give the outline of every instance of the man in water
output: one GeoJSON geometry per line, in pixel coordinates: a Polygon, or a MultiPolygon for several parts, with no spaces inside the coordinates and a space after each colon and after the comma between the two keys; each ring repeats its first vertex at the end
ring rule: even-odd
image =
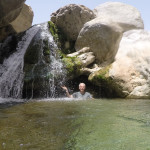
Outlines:
{"type": "Polygon", "coordinates": [[[63,86],[62,87],[66,92],[67,97],[72,98],[78,98],[85,99],[92,98],[92,96],[89,92],[85,92],[86,86],[84,83],[80,83],[79,86],[79,90],[81,91],[77,92],[76,92],[71,95],[70,95],[68,90],[67,87],[63,86]]]}

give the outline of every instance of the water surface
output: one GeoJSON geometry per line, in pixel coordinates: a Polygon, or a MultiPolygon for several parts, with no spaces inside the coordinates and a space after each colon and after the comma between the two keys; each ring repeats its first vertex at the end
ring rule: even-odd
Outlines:
{"type": "Polygon", "coordinates": [[[101,99],[96,100],[60,101],[34,101],[12,105],[12,103],[2,104],[0,106],[0,150],[59,150],[150,150],[150,100],[123,100],[117,99],[113,100],[101,99]]]}

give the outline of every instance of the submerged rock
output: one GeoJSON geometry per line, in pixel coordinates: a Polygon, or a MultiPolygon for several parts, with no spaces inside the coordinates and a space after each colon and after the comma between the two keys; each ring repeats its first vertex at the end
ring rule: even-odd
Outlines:
{"type": "Polygon", "coordinates": [[[61,8],[54,13],[51,14],[51,21],[55,23],[66,35],[70,40],[76,40],[79,33],[84,24],[89,21],[95,18],[93,11],[86,7],[82,5],[71,4],[61,8]]]}
{"type": "Polygon", "coordinates": [[[140,13],[137,9],[132,6],[123,3],[117,2],[107,2],[98,6],[94,9],[94,12],[99,19],[101,23],[105,22],[109,24],[115,23],[119,26],[120,26],[123,32],[133,29],[143,29],[144,27],[143,21],[141,17],[140,13]]]}

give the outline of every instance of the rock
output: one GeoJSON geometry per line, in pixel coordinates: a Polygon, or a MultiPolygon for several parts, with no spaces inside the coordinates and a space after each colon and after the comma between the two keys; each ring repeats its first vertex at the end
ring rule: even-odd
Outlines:
{"type": "Polygon", "coordinates": [[[1,10],[0,17],[0,27],[6,26],[7,25],[11,22],[16,19],[16,18],[20,13],[23,7],[25,0],[10,0],[8,3],[8,0],[1,0],[0,3],[0,12],[1,10]]]}
{"type": "Polygon", "coordinates": [[[137,98],[150,98],[150,67],[149,69],[150,63],[150,33],[143,30],[132,30],[125,32],[121,41],[119,49],[115,59],[117,60],[109,67],[106,67],[99,71],[90,75],[89,78],[90,81],[96,84],[99,84],[99,86],[104,85],[103,88],[111,93],[111,89],[116,96],[116,97],[137,98]]]}
{"type": "Polygon", "coordinates": [[[67,57],[74,57],[87,52],[90,52],[90,48],[89,47],[86,47],[82,48],[82,49],[78,51],[67,55],[67,57]]]}
{"type": "Polygon", "coordinates": [[[86,47],[82,48],[82,49],[78,51],[67,55],[67,57],[77,57],[80,61],[82,65],[82,67],[85,67],[91,64],[95,61],[95,57],[93,52],[90,52],[90,48],[89,47],[86,47]]]}
{"type": "Polygon", "coordinates": [[[94,12],[98,18],[99,18],[102,23],[105,22],[107,22],[109,24],[113,23],[117,23],[122,29],[123,32],[133,29],[143,29],[144,27],[143,21],[141,17],[140,13],[137,9],[132,6],[123,3],[117,2],[107,2],[105,3],[100,5],[94,9],[94,12]]]}
{"type": "Polygon", "coordinates": [[[96,85],[100,87],[101,96],[109,97],[111,98],[116,97],[120,97],[124,98],[126,96],[122,91],[122,89],[120,85],[118,84],[117,83],[115,79],[113,79],[110,75],[109,77],[109,72],[112,67],[112,65],[107,65],[109,66],[106,66],[90,74],[88,78],[89,81],[93,83],[92,84],[96,85]]]}
{"type": "Polygon", "coordinates": [[[92,67],[88,68],[85,67],[80,70],[82,75],[86,75],[89,76],[90,74],[94,74],[93,73],[98,71],[101,70],[101,66],[100,68],[97,64],[94,64],[92,67]]]}
{"type": "Polygon", "coordinates": [[[55,23],[66,35],[70,40],[76,40],[79,33],[84,24],[89,21],[95,18],[95,16],[93,12],[88,8],[82,5],[71,4],[61,8],[54,13],[51,14],[51,21],[55,23]]]}
{"type": "MultiPolygon", "coordinates": [[[[24,31],[31,27],[33,18],[33,12],[30,6],[26,5],[27,4],[22,4],[19,8],[20,11],[16,10],[16,11],[14,10],[12,13],[12,17],[11,19],[11,15],[9,19],[5,18],[6,19],[5,21],[3,17],[1,21],[1,25],[2,27],[0,29],[0,41],[4,40],[6,37],[12,34],[19,33],[24,31]],[[16,12],[16,14],[13,15],[13,12],[16,12]]],[[[8,17],[10,15],[9,13],[8,17]]]]}
{"type": "Polygon", "coordinates": [[[84,47],[89,47],[92,52],[94,52],[94,54],[96,57],[97,62],[100,64],[100,63],[104,63],[108,64],[113,61],[118,49],[119,45],[122,35],[121,29],[116,25],[114,24],[109,25],[105,23],[102,24],[99,19],[100,18],[96,18],[86,23],[80,32],[75,45],[75,48],[77,51],[83,48],[84,47]]]}
{"type": "Polygon", "coordinates": [[[0,42],[3,41],[4,42],[7,37],[11,34],[15,34],[15,31],[11,25],[7,25],[7,26],[0,28],[0,42]]]}
{"type": "MultiPolygon", "coordinates": [[[[130,30],[132,31],[125,32],[122,40],[120,44],[120,47],[116,56],[116,60],[114,64],[113,63],[112,68],[110,71],[110,75],[115,77],[117,79],[121,79],[121,81],[125,81],[125,84],[122,85],[124,90],[128,92],[128,98],[150,98],[150,67],[149,69],[150,63],[150,33],[143,30],[130,30]]],[[[123,82],[119,82],[120,85],[123,82]]]]}
{"type": "MultiPolygon", "coordinates": [[[[49,32],[47,23],[43,23],[45,24],[38,24],[35,28],[38,28],[38,30],[34,36],[32,40],[28,46],[24,57],[24,65],[23,69],[24,73],[24,77],[23,96],[24,98],[37,97],[46,97],[52,95],[52,92],[56,89],[50,89],[53,85],[54,84],[57,89],[58,85],[62,82],[62,75],[64,78],[65,74],[63,71],[62,64],[63,63],[60,63],[57,57],[57,50],[58,50],[53,40],[52,36],[49,32]],[[61,71],[60,73],[60,69],[61,67],[61,71]],[[56,58],[53,57],[55,56],[56,58]]],[[[34,30],[34,27],[31,28],[34,30]]]]}
{"type": "Polygon", "coordinates": [[[91,64],[95,61],[95,57],[93,53],[94,52],[86,52],[88,53],[84,53],[76,57],[79,58],[82,64],[82,67],[85,67],[91,64]]]}
{"type": "Polygon", "coordinates": [[[20,13],[16,19],[12,22],[10,23],[15,31],[17,32],[15,33],[19,33],[24,31],[31,27],[33,19],[33,12],[30,6],[29,6],[25,4],[24,4],[22,9],[20,13]]]}

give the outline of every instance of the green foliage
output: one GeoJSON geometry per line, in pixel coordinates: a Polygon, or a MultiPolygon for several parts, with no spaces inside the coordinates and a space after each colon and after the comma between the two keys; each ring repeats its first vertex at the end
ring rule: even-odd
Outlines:
{"type": "Polygon", "coordinates": [[[62,59],[66,67],[68,76],[71,78],[76,77],[74,76],[79,76],[80,74],[81,64],[80,60],[76,57],[65,57],[62,59]]]}
{"type": "Polygon", "coordinates": [[[99,71],[97,76],[94,77],[97,78],[99,80],[108,80],[109,78],[109,70],[111,67],[111,65],[107,66],[99,71]]]}
{"type": "Polygon", "coordinates": [[[54,39],[58,46],[58,50],[57,50],[66,68],[68,76],[71,78],[75,77],[80,75],[81,63],[79,59],[75,57],[68,57],[65,55],[73,52],[75,52],[75,47],[74,49],[75,41],[72,41],[68,39],[63,31],[59,28],[51,21],[48,22],[49,26],[49,29],[54,39]]]}
{"type": "Polygon", "coordinates": [[[48,42],[48,40],[43,40],[43,46],[44,44],[43,49],[43,54],[44,56],[49,55],[50,55],[50,50],[48,42]]]}
{"type": "Polygon", "coordinates": [[[68,54],[74,52],[75,52],[75,47],[74,49],[75,41],[69,40],[66,36],[64,32],[63,34],[63,31],[59,28],[51,21],[48,22],[49,25],[49,29],[53,37],[59,48],[64,54],[68,54]]]}
{"type": "Polygon", "coordinates": [[[49,24],[49,28],[50,32],[54,38],[55,41],[58,41],[58,30],[54,23],[51,21],[49,21],[48,24],[49,24]]]}
{"type": "Polygon", "coordinates": [[[99,86],[103,85],[106,86],[112,84],[113,82],[112,78],[109,76],[109,71],[111,67],[111,65],[110,65],[108,66],[107,66],[103,68],[99,71],[89,77],[89,80],[95,84],[99,86]]]}

